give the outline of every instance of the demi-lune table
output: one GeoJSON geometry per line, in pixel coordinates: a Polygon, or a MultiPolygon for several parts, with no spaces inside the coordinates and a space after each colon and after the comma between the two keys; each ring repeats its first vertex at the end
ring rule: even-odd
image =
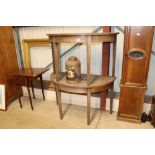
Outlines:
{"type": "Polygon", "coordinates": [[[56,88],[56,95],[57,103],[59,108],[60,118],[63,119],[62,107],[61,100],[61,92],[73,93],[78,94],[86,94],[87,96],[87,124],[89,125],[91,120],[90,117],[90,108],[91,94],[94,93],[102,92],[102,91],[110,89],[111,90],[110,105],[110,113],[112,113],[113,92],[113,87],[115,79],[116,79],[115,74],[115,68],[116,48],[117,33],[69,33],[67,34],[48,34],[50,41],[51,41],[54,66],[53,75],[52,73],[51,79],[54,84],[56,88]],[[82,75],[81,79],[78,83],[69,84],[66,79],[65,73],[62,72],[61,68],[60,51],[60,47],[61,43],[72,43],[85,44],[86,46],[86,61],[81,63],[84,63],[87,67],[87,73],[82,75]],[[95,75],[91,74],[91,45],[92,43],[96,43],[99,42],[108,42],[113,44],[112,52],[112,75],[110,76],[95,75]]]}

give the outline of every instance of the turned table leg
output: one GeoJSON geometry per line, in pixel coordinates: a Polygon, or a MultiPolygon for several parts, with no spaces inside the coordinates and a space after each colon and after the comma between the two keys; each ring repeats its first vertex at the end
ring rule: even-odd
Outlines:
{"type": "Polygon", "coordinates": [[[22,108],[22,104],[20,96],[20,89],[19,80],[17,76],[16,80],[16,84],[18,93],[18,98],[20,105],[21,109],[22,108]]]}
{"type": "Polygon", "coordinates": [[[87,122],[88,126],[90,123],[90,111],[91,97],[91,92],[88,88],[87,93],[87,122]]]}
{"type": "Polygon", "coordinates": [[[110,94],[110,114],[112,114],[113,110],[112,112],[113,106],[113,94],[114,96],[113,90],[113,86],[112,86],[110,94]]]}
{"type": "Polygon", "coordinates": [[[33,84],[33,80],[30,81],[30,82],[32,90],[33,98],[35,99],[34,89],[33,84]]]}
{"type": "Polygon", "coordinates": [[[61,98],[61,94],[60,89],[59,91],[57,84],[56,86],[56,92],[57,104],[59,109],[60,119],[63,119],[62,108],[61,98]]]}
{"type": "Polygon", "coordinates": [[[45,100],[44,89],[43,85],[42,74],[40,77],[41,88],[42,88],[43,100],[45,100]]]}
{"type": "Polygon", "coordinates": [[[33,110],[32,97],[31,99],[30,87],[29,89],[30,85],[29,77],[26,77],[27,87],[28,94],[31,106],[32,111],[33,110]]]}

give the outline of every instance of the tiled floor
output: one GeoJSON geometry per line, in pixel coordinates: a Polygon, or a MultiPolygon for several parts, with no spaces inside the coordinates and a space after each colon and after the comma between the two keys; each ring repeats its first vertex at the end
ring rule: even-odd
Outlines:
{"type": "Polygon", "coordinates": [[[116,117],[118,113],[114,112],[111,116],[108,111],[101,112],[100,110],[96,109],[92,109],[91,111],[92,121],[90,125],[88,126],[86,122],[86,107],[76,106],[75,105],[63,104],[63,108],[64,116],[63,120],[60,120],[58,110],[58,108],[55,102],[47,101],[45,101],[38,99],[33,100],[34,110],[34,111],[31,110],[28,98],[23,96],[22,100],[23,106],[22,110],[19,106],[18,100],[17,100],[11,104],[6,112],[2,111],[0,111],[0,128],[27,128],[25,129],[33,128],[37,129],[48,128],[65,128],[74,129],[78,128],[82,129],[91,128],[93,129],[98,128],[102,129],[107,128],[128,128],[126,129],[133,128],[144,128],[149,129],[154,128],[149,124],[151,123],[144,123],[140,124],[118,121],[116,117]]]}

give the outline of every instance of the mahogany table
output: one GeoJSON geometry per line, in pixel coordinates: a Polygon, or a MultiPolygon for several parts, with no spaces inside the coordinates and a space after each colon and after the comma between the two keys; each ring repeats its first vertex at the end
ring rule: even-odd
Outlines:
{"type": "Polygon", "coordinates": [[[41,88],[42,88],[43,100],[45,100],[44,89],[43,87],[42,74],[49,70],[48,68],[20,68],[19,71],[13,71],[8,74],[10,76],[15,76],[16,78],[16,83],[18,90],[18,97],[21,109],[22,107],[22,105],[20,97],[20,90],[19,92],[20,84],[20,80],[21,78],[23,82],[25,79],[27,89],[30,102],[31,106],[32,111],[33,110],[33,106],[32,101],[30,90],[30,84],[31,86],[34,100],[35,98],[33,86],[33,80],[37,79],[35,78],[40,78],[41,88]]]}
{"type": "Polygon", "coordinates": [[[51,77],[51,79],[54,84],[56,88],[56,97],[59,110],[60,118],[61,119],[63,119],[62,107],[61,98],[61,92],[73,93],[78,94],[86,94],[87,96],[87,124],[89,125],[91,121],[90,116],[90,110],[91,94],[94,93],[102,92],[106,90],[111,90],[110,105],[110,114],[112,114],[113,94],[113,89],[115,78],[116,80],[115,73],[115,67],[116,49],[117,33],[71,33],[67,34],[48,34],[52,47],[52,52],[54,64],[54,68],[53,73],[51,77]],[[84,43],[86,46],[86,59],[87,73],[82,75],[81,80],[77,83],[71,84],[67,83],[65,74],[63,73],[61,69],[60,52],[60,47],[61,43],[84,43]],[[112,64],[112,75],[110,76],[95,75],[91,74],[91,44],[97,42],[108,43],[112,43],[113,45],[113,50],[112,55],[113,53],[112,64]]]}

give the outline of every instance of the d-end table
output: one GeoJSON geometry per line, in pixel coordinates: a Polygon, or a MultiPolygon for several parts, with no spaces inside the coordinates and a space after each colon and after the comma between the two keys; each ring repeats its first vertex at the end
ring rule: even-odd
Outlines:
{"type": "Polygon", "coordinates": [[[37,79],[35,78],[40,78],[41,88],[42,88],[43,100],[45,100],[44,89],[43,85],[42,74],[43,74],[49,70],[48,68],[21,68],[17,71],[13,71],[8,74],[10,76],[14,76],[16,79],[16,83],[18,90],[18,97],[21,109],[22,107],[22,105],[20,95],[20,80],[18,79],[22,79],[23,82],[25,80],[26,81],[26,85],[27,89],[30,102],[31,106],[32,111],[33,110],[32,97],[31,99],[30,86],[31,86],[34,100],[35,98],[33,86],[33,80],[37,79]]]}
{"type": "Polygon", "coordinates": [[[115,69],[116,49],[117,33],[70,33],[66,34],[48,34],[50,41],[51,41],[53,58],[54,64],[54,71],[51,77],[51,79],[54,84],[56,88],[56,97],[59,110],[60,118],[61,119],[63,119],[62,107],[61,98],[61,92],[65,92],[75,94],[86,94],[87,96],[87,124],[89,125],[91,121],[90,114],[91,94],[105,91],[106,90],[111,90],[110,101],[110,114],[112,114],[113,98],[113,92],[114,82],[116,78],[115,75],[115,69]],[[65,74],[61,71],[60,50],[59,50],[61,43],[75,43],[86,44],[86,62],[85,60],[87,67],[87,74],[81,76],[81,80],[77,83],[71,84],[67,83],[65,74]],[[108,43],[108,42],[113,44],[113,48],[112,69],[112,76],[108,76],[96,75],[91,74],[91,44],[94,43],[98,43],[96,42],[108,43]]]}

